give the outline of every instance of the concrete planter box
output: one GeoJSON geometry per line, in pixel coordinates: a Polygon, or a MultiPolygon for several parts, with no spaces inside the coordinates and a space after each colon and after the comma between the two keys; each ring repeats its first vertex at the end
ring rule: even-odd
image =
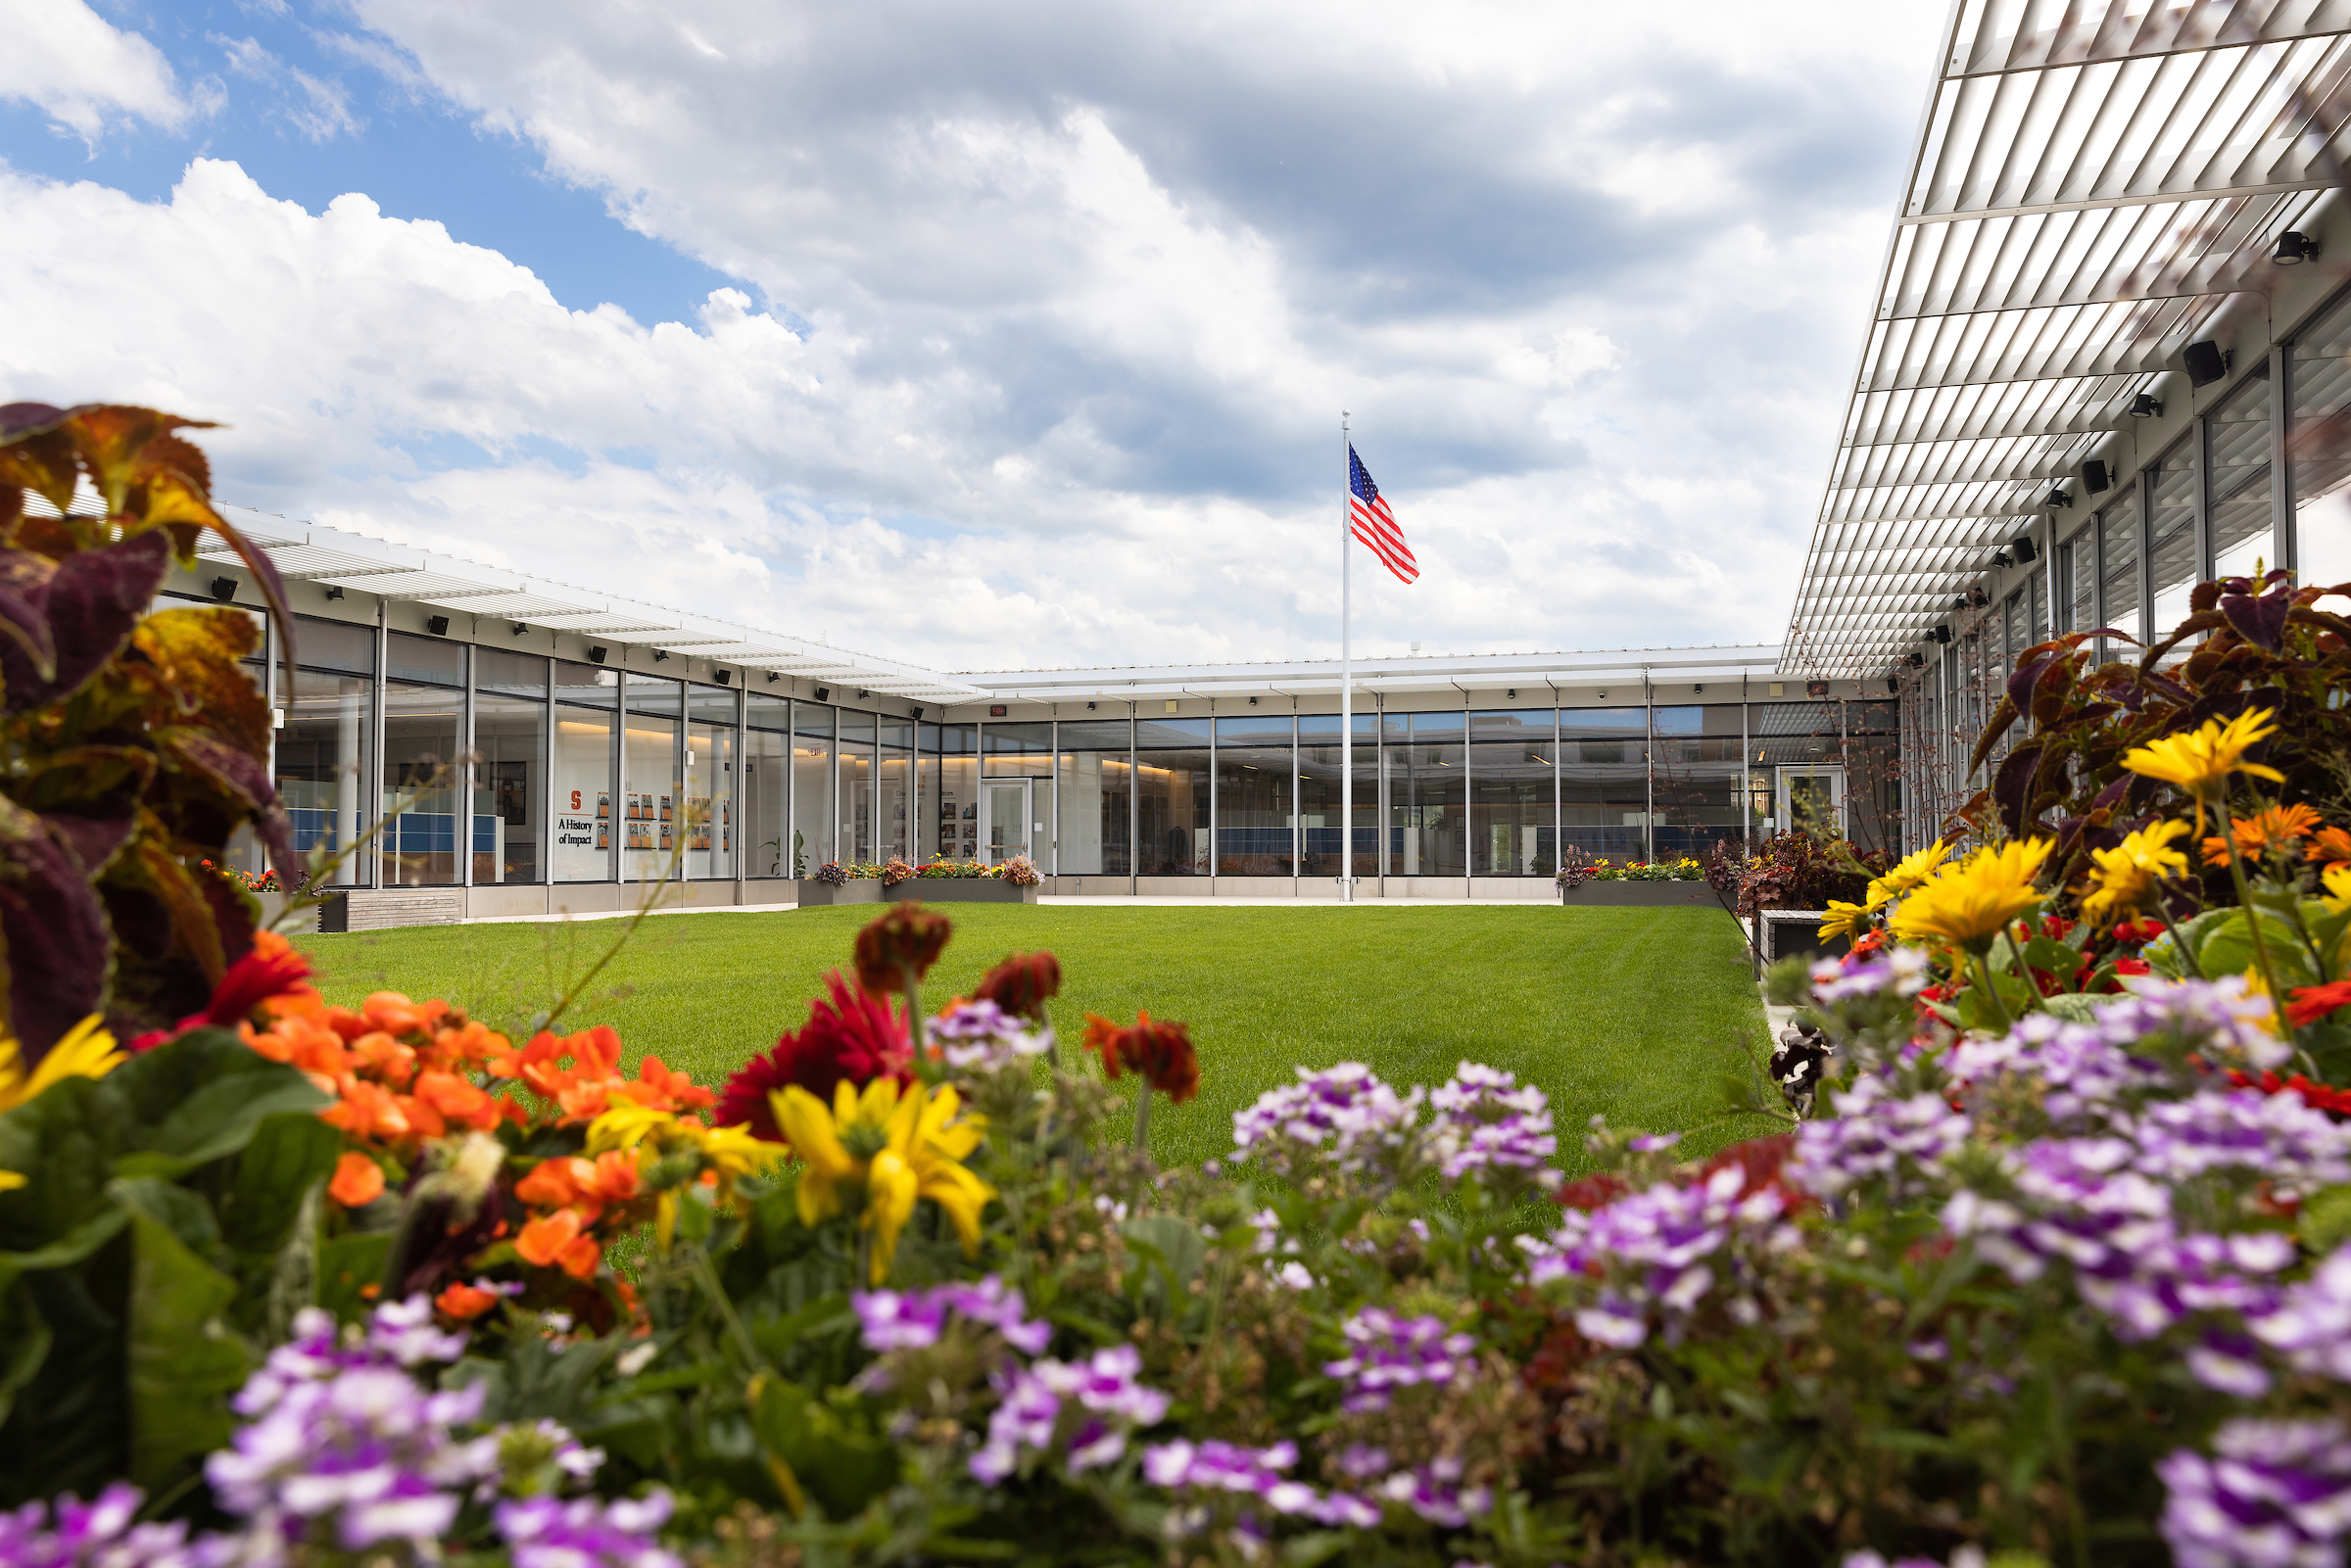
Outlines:
{"type": "Polygon", "coordinates": [[[796,881],[796,902],[801,907],[853,904],[875,904],[882,901],[884,888],[879,879],[856,879],[837,886],[811,879],[803,879],[796,881]]]}
{"type": "Polygon", "coordinates": [[[1719,902],[1711,888],[1703,881],[1591,881],[1560,893],[1561,903],[1571,907],[1719,907],[1719,902]]]}
{"type": "Polygon", "coordinates": [[[994,878],[918,878],[901,882],[885,890],[884,896],[890,901],[913,901],[928,904],[960,903],[1036,903],[1041,889],[1037,886],[1021,887],[994,878]]]}

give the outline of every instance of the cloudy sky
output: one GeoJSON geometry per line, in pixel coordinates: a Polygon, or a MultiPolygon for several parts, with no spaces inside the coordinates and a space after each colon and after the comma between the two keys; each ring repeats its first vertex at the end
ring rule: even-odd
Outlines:
{"type": "Polygon", "coordinates": [[[1774,640],[1783,629],[1931,66],[1943,0],[1511,4],[875,0],[849,5],[745,0],[0,0],[0,401],[138,401],[223,422],[208,439],[221,499],[952,669],[1336,655],[1341,408],[1424,569],[1408,590],[1357,555],[1358,648],[1469,653],[1774,640]]]}

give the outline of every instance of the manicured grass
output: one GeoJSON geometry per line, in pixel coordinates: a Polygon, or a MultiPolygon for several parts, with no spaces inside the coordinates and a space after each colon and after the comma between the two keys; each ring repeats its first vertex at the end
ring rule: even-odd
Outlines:
{"type": "MultiPolygon", "coordinates": [[[[1693,1152],[1770,1128],[1757,1117],[1726,1117],[1720,1083],[1741,1053],[1761,1050],[1766,1026],[1735,923],[1714,909],[1556,908],[1336,909],[997,906],[952,908],[958,935],[924,990],[933,1011],[1011,950],[1054,950],[1066,978],[1052,1017],[1073,1049],[1089,1011],[1128,1022],[1139,1009],[1191,1024],[1204,1078],[1194,1102],[1154,1109],[1154,1150],[1165,1164],[1191,1164],[1228,1149],[1231,1113],[1293,1071],[1358,1058],[1397,1084],[1441,1082],[1463,1057],[1514,1071],[1552,1095],[1566,1166],[1580,1164],[1582,1129],[1593,1113],[1651,1130],[1685,1129],[1693,1152]]],[[[851,907],[774,913],[660,916],[646,920],[564,1024],[612,1023],[634,1054],[652,1052],[713,1086],[745,1058],[806,1022],[809,1001],[875,909],[851,907]]],[[[509,1032],[547,1006],[621,933],[619,921],[427,928],[305,938],[330,1000],[353,1005],[375,988],[447,998],[509,1032]]]]}

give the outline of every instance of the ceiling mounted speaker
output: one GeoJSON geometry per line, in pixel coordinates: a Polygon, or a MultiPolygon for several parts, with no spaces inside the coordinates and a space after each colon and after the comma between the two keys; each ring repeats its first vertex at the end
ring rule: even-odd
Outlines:
{"type": "Polygon", "coordinates": [[[2020,564],[2029,563],[2037,559],[2038,549],[2031,536],[2022,536],[2011,542],[2009,548],[2015,561],[2020,564]]]}
{"type": "Polygon", "coordinates": [[[715,671],[715,677],[718,683],[723,686],[730,685],[732,678],[732,672],[723,668],[715,671]]]}
{"type": "Polygon", "coordinates": [[[2108,466],[2103,460],[2092,458],[2082,463],[2082,473],[2086,492],[2093,494],[2103,492],[2110,488],[2111,482],[2108,466]]]}
{"type": "Polygon", "coordinates": [[[2220,349],[2217,343],[2208,340],[2190,344],[2183,352],[2183,362],[2192,385],[2199,388],[2221,381],[2228,373],[2232,356],[2220,349]]]}
{"type": "Polygon", "coordinates": [[[447,635],[451,619],[446,616],[433,616],[426,619],[426,629],[432,636],[443,637],[447,635]]]}
{"type": "Polygon", "coordinates": [[[1930,635],[1931,641],[1940,644],[1947,644],[1951,640],[1951,633],[1948,624],[1935,626],[1930,635]]]}

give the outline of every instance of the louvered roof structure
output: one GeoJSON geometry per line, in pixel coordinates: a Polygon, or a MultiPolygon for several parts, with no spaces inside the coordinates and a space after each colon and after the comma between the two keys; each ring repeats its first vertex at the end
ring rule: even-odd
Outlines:
{"type": "MultiPolygon", "coordinates": [[[[491,618],[846,686],[920,702],[951,703],[982,698],[984,690],[937,672],[803,639],[374,540],[361,535],[226,505],[222,514],[290,580],[305,580],[388,599],[413,601],[464,615],[491,618]]],[[[225,538],[207,530],[197,552],[206,561],[233,567],[241,560],[225,538]]]]}
{"type": "Polygon", "coordinates": [[[1983,573],[1993,550],[2038,521],[2052,485],[2068,476],[2238,292],[2263,292],[2279,236],[2305,227],[2351,165],[2351,0],[1956,0],[1792,617],[1784,671],[1862,677],[1886,673],[1983,573]]]}

